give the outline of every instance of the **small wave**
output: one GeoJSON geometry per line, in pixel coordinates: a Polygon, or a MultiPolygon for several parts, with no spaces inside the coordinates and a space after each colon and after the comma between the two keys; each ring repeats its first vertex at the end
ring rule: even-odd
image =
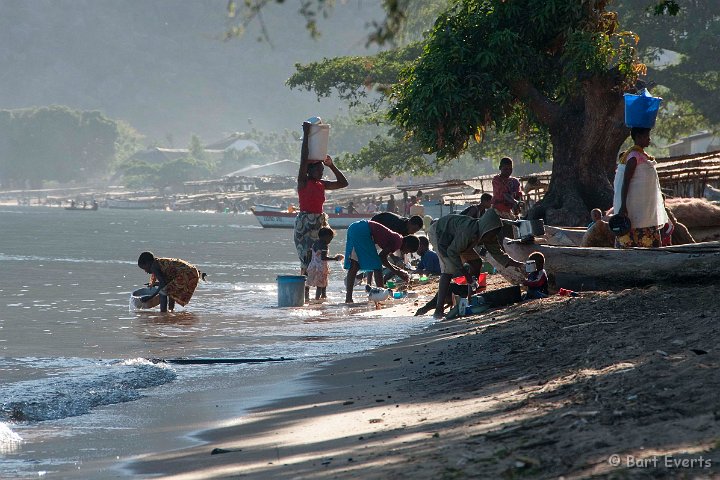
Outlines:
{"type": "Polygon", "coordinates": [[[7,450],[12,450],[15,445],[22,442],[22,438],[18,434],[11,430],[7,424],[0,422],[0,452],[7,450]]]}
{"type": "Polygon", "coordinates": [[[3,400],[0,406],[0,420],[23,421],[40,421],[57,419],[85,414],[95,407],[131,401],[143,397],[138,390],[161,385],[173,381],[176,377],[175,371],[165,365],[156,365],[146,361],[135,360],[122,362],[108,363],[74,369],[64,374],[53,377],[7,384],[0,388],[0,396],[3,400]]]}

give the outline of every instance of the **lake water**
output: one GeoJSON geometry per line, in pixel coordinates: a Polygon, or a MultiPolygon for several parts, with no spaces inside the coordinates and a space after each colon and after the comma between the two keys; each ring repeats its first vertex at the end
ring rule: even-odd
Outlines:
{"type": "MultiPolygon", "coordinates": [[[[330,359],[375,348],[418,332],[432,321],[427,317],[382,318],[378,316],[358,316],[341,303],[343,271],[333,263],[327,306],[277,309],[276,276],[299,271],[290,229],[261,229],[252,215],[123,210],[67,211],[57,208],[0,206],[0,478],[120,478],[130,475],[119,467],[131,458],[147,452],[171,450],[194,443],[186,434],[242,415],[246,409],[297,391],[299,375],[330,359]],[[138,254],[146,249],[162,256],[183,258],[208,273],[208,282],[200,284],[189,306],[163,316],[157,311],[136,311],[129,309],[129,294],[149,279],[136,265],[138,254]],[[209,365],[176,365],[146,361],[181,357],[249,358],[284,357],[296,360],[269,364],[209,365]]],[[[331,245],[331,253],[343,253],[345,232],[340,231],[331,245]]]]}

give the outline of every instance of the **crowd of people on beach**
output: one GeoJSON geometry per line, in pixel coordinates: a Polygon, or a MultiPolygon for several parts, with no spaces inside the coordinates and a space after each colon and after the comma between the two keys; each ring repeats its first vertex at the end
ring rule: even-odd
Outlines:
{"type": "MultiPolygon", "coordinates": [[[[492,180],[493,194],[484,193],[477,204],[470,205],[460,212],[434,219],[411,214],[423,197],[422,191],[410,198],[406,191],[400,203],[391,195],[384,206],[381,199],[372,198],[365,206],[365,213],[375,213],[371,218],[356,221],[348,227],[344,254],[331,255],[330,246],[335,236],[324,209],[326,191],[348,187],[348,181],[329,155],[322,159],[309,159],[308,135],[311,124],[304,122],[300,165],[297,180],[298,206],[294,232],[294,242],[300,264],[300,273],[306,276],[305,300],[310,302],[310,288],[315,286],[315,300],[327,299],[329,262],[342,262],[345,270],[345,302],[352,305],[355,284],[367,275],[367,284],[384,287],[389,279],[396,277],[399,281],[408,282],[411,273],[439,276],[437,295],[417,311],[420,315],[432,311],[436,318],[443,317],[445,307],[454,295],[471,295],[467,287],[458,287],[457,279],[463,279],[462,285],[470,284],[481,272],[484,255],[490,254],[498,265],[525,275],[526,300],[544,298],[549,292],[544,256],[539,252],[532,252],[525,262],[512,258],[503,248],[504,224],[518,220],[523,206],[523,193],[520,181],[513,175],[513,160],[506,156],[499,161],[499,172],[492,180]],[[420,257],[414,270],[405,263],[405,256],[414,252],[420,257]],[[326,167],[333,173],[335,180],[323,179],[326,167]],[[417,235],[424,229],[427,235],[417,235]]],[[[668,244],[673,226],[665,210],[654,159],[643,150],[650,144],[650,129],[631,128],[634,146],[619,155],[613,208],[607,212],[593,208],[583,244],[609,246],[610,241],[616,248],[655,247],[668,244]]],[[[183,306],[190,300],[199,280],[206,275],[184,260],[157,258],[150,252],[142,252],[137,265],[152,276],[149,286],[155,290],[143,302],[160,295],[161,311],[172,310],[176,302],[183,306]]],[[[351,201],[348,212],[358,212],[351,201]]]]}

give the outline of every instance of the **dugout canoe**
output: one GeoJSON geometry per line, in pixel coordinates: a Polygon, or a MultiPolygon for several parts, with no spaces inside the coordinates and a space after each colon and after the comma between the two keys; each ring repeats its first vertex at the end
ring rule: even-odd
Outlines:
{"type": "MultiPolygon", "coordinates": [[[[545,255],[545,268],[548,274],[551,288],[557,289],[564,288],[578,291],[614,289],[645,286],[652,284],[686,284],[716,282],[720,272],[720,245],[719,241],[655,248],[634,248],[626,249],[561,246],[542,244],[524,245],[513,241],[505,242],[506,252],[516,260],[525,261],[530,253],[537,251],[545,255]]],[[[523,275],[515,269],[507,269],[498,264],[489,254],[485,258],[506,278],[516,284],[523,280],[523,275]]]]}

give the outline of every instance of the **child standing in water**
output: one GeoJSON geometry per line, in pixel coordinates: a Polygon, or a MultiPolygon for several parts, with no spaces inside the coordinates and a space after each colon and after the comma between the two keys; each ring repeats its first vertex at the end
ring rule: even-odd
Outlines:
{"type": "Polygon", "coordinates": [[[330,227],[323,227],[319,229],[318,238],[312,245],[312,258],[307,269],[307,280],[309,286],[316,286],[316,300],[326,298],[326,290],[328,282],[329,272],[329,268],[328,261],[340,261],[344,259],[344,256],[339,254],[332,257],[328,257],[329,249],[329,244],[334,237],[335,233],[330,227]]]}
{"type": "Polygon", "coordinates": [[[205,280],[206,274],[199,271],[196,267],[181,259],[155,257],[152,252],[142,252],[138,259],[138,266],[147,273],[151,275],[149,286],[155,289],[153,293],[140,299],[144,303],[160,294],[160,312],[174,311],[175,302],[183,306],[189,302],[197,286],[199,279],[205,280]]]}

